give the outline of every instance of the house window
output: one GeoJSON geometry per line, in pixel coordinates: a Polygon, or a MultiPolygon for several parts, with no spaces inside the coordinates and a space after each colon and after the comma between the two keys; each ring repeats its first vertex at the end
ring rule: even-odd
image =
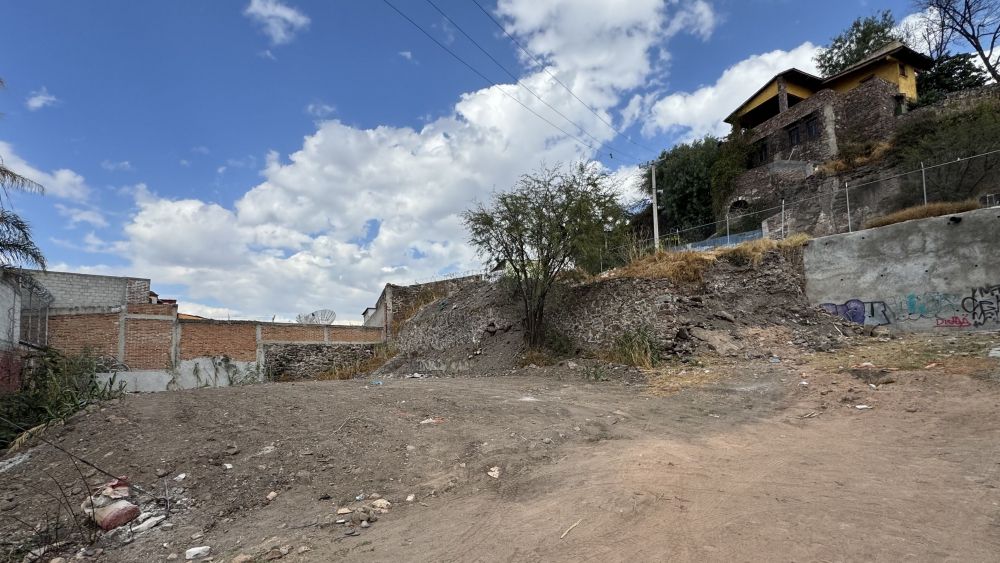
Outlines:
{"type": "Polygon", "coordinates": [[[816,117],[812,117],[807,120],[805,124],[806,131],[806,135],[809,140],[814,140],[820,138],[820,130],[819,121],[816,117]]]}
{"type": "Polygon", "coordinates": [[[799,145],[801,143],[799,127],[796,125],[791,127],[787,130],[788,134],[789,142],[790,146],[794,147],[799,145]]]}
{"type": "Polygon", "coordinates": [[[907,76],[906,67],[906,65],[902,63],[899,63],[898,66],[899,71],[899,75],[904,77],[907,76]]]}

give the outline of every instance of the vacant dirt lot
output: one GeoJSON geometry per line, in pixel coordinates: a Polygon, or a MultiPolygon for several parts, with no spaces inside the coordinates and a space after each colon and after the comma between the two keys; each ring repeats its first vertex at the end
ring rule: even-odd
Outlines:
{"type": "MultiPolygon", "coordinates": [[[[46,436],[57,445],[141,486],[143,508],[170,516],[157,526],[133,536],[126,530],[100,539],[85,558],[103,561],[160,561],[194,546],[210,546],[215,561],[230,561],[240,555],[286,561],[640,561],[663,560],[774,561],[995,561],[1000,547],[1000,382],[1000,367],[986,353],[1000,344],[997,335],[980,334],[951,338],[939,336],[876,341],[828,353],[781,356],[781,361],[704,359],[702,365],[679,364],[646,374],[589,363],[526,369],[501,377],[286,383],[136,396],[77,417],[46,436]],[[373,492],[393,502],[387,513],[353,537],[337,521],[336,509],[367,504],[373,492]],[[867,361],[877,367],[850,369],[867,361]]],[[[60,484],[77,506],[84,496],[80,477],[64,453],[40,443],[27,450],[30,458],[0,473],[0,536],[10,549],[38,535],[31,526],[51,524],[60,484]]],[[[75,557],[78,548],[64,544],[41,557],[75,557]]]]}

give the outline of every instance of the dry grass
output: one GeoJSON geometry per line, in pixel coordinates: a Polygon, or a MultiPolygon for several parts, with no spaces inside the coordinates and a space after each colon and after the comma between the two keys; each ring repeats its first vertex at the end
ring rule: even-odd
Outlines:
{"type": "Polygon", "coordinates": [[[883,216],[869,220],[864,224],[864,228],[876,228],[911,220],[934,217],[970,211],[981,207],[977,200],[967,200],[958,202],[942,202],[916,206],[908,208],[883,216]]]}
{"type": "Polygon", "coordinates": [[[862,166],[883,160],[892,149],[893,145],[888,142],[880,142],[869,145],[859,146],[842,151],[842,157],[837,159],[824,162],[817,167],[817,172],[824,174],[835,174],[849,171],[862,166]]]}
{"type": "Polygon", "coordinates": [[[348,380],[360,375],[368,374],[382,366],[397,354],[395,346],[391,344],[375,344],[372,356],[363,360],[359,360],[351,363],[342,365],[316,376],[317,380],[348,380]]]}
{"type": "Polygon", "coordinates": [[[706,251],[687,251],[675,252],[665,251],[641,257],[610,273],[614,277],[653,278],[665,278],[679,284],[691,284],[704,282],[704,272],[717,260],[721,259],[734,263],[743,265],[748,264],[756,266],[762,262],[767,253],[776,250],[787,253],[796,251],[810,240],[810,236],[803,234],[794,234],[782,240],[762,239],[745,242],[735,246],[706,251]]]}

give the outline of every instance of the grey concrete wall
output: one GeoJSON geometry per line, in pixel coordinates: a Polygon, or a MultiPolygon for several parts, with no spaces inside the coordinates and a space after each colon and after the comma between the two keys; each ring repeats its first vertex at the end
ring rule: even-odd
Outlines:
{"type": "Polygon", "coordinates": [[[75,273],[31,270],[31,275],[52,294],[54,300],[51,307],[55,309],[87,307],[108,307],[121,306],[128,302],[140,302],[147,301],[150,284],[150,279],[105,276],[75,273]]]}
{"type": "Polygon", "coordinates": [[[804,255],[807,294],[810,304],[823,306],[829,311],[866,325],[884,326],[903,331],[1000,330],[1000,206],[948,216],[909,221],[880,228],[818,238],[810,243],[804,255]]]}
{"type": "Polygon", "coordinates": [[[202,357],[178,362],[176,368],[171,370],[142,370],[97,374],[98,380],[103,383],[107,383],[114,377],[115,384],[124,383],[126,392],[153,392],[210,387],[221,387],[264,382],[263,372],[258,362],[235,361],[223,356],[215,357],[202,357]]]}
{"type": "Polygon", "coordinates": [[[16,347],[20,336],[20,328],[21,306],[17,282],[13,277],[5,276],[0,281],[0,350],[7,350],[16,347]]]}

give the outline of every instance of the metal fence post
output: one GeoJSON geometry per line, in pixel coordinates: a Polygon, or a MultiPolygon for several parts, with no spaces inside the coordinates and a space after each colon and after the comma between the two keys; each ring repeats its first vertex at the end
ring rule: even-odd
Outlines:
{"type": "Polygon", "coordinates": [[[781,238],[784,239],[786,235],[785,234],[785,201],[783,198],[781,201],[781,238]]]}
{"type": "Polygon", "coordinates": [[[926,184],[926,180],[925,167],[923,162],[921,162],[922,185],[923,191],[923,200],[925,207],[928,203],[926,184]]]}
{"type": "Polygon", "coordinates": [[[849,232],[853,232],[852,225],[851,215],[850,211],[849,188],[849,183],[845,181],[845,193],[846,199],[847,217],[849,232]]]}
{"type": "Polygon", "coordinates": [[[727,246],[730,245],[730,218],[728,213],[727,212],[726,219],[726,237],[727,243],[726,241],[727,246]]]}

